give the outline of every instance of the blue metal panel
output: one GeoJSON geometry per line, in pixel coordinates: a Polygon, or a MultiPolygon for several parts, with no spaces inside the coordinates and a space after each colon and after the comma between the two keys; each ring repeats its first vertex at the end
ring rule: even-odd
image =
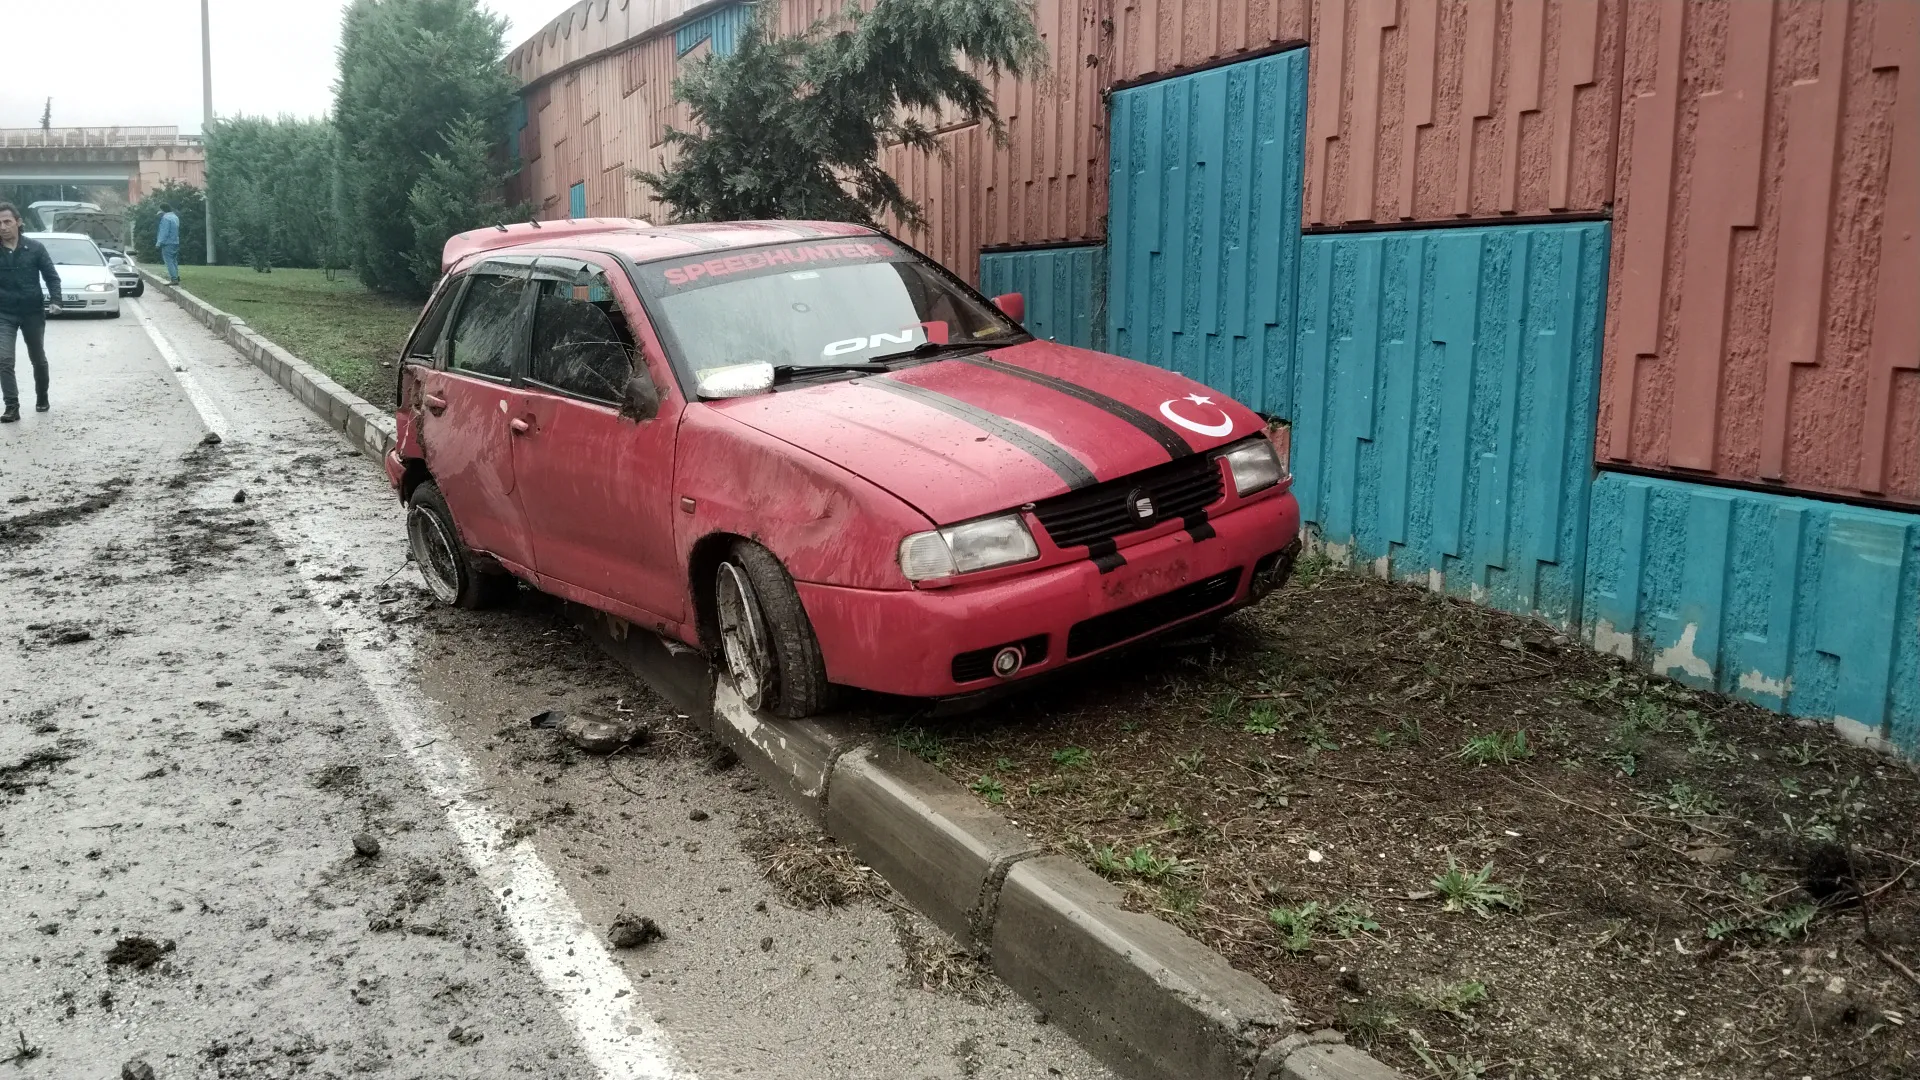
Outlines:
{"type": "Polygon", "coordinates": [[[1793,497],[1704,486],[1680,481],[1607,473],[1594,482],[1583,629],[1596,648],[1635,660],[1655,672],[1795,715],[1843,721],[1850,734],[1883,738],[1909,756],[1920,756],[1920,516],[1793,497]]]}
{"type": "Polygon", "coordinates": [[[1096,305],[1104,290],[1105,248],[1096,245],[1064,248],[981,254],[980,263],[981,291],[989,296],[1018,292],[1026,299],[1026,328],[1037,337],[1083,348],[1104,349],[1104,321],[1096,305]]]}
{"type": "Polygon", "coordinates": [[[1299,49],[1121,91],[1112,96],[1106,340],[1115,352],[1192,376],[1271,416],[1292,416],[1293,318],[1305,131],[1307,52],[1299,49]]]}
{"type": "Polygon", "coordinates": [[[507,127],[507,145],[509,161],[516,164],[522,159],[521,146],[522,134],[528,125],[528,113],[526,99],[516,94],[509,112],[507,127]]]}
{"type": "Polygon", "coordinates": [[[575,219],[586,217],[586,191],[584,181],[572,185],[569,190],[569,217],[575,219]]]}
{"type": "Polygon", "coordinates": [[[675,31],[676,57],[684,56],[702,42],[711,39],[711,52],[716,55],[727,56],[734,52],[740,36],[751,22],[752,8],[747,4],[736,4],[723,7],[679,27],[675,31]]]}
{"type": "Polygon", "coordinates": [[[1293,465],[1304,517],[1325,541],[1398,577],[1570,628],[1578,623],[1584,579],[1585,517],[1592,456],[1609,226],[1583,223],[1307,236],[1301,240],[1293,465]]]}

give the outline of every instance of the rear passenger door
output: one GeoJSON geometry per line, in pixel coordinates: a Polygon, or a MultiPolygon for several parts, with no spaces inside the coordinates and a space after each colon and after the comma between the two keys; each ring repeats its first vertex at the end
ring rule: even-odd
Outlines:
{"type": "Polygon", "coordinates": [[[532,343],[520,417],[529,427],[513,444],[520,499],[534,532],[536,565],[545,587],[556,592],[555,580],[575,588],[588,603],[610,601],[659,629],[662,621],[685,622],[687,586],[674,546],[672,500],[674,440],[682,403],[666,363],[643,348],[638,299],[623,271],[602,256],[542,257],[533,272],[532,343]],[[628,380],[637,373],[651,381],[660,397],[658,413],[644,420],[622,413],[628,380]]]}
{"type": "Polygon", "coordinates": [[[502,259],[485,262],[470,272],[442,347],[439,366],[422,376],[420,437],[430,472],[441,489],[466,544],[524,572],[533,566],[533,550],[525,516],[515,496],[516,482],[512,446],[522,402],[519,381],[525,366],[530,319],[529,259],[502,259]]]}

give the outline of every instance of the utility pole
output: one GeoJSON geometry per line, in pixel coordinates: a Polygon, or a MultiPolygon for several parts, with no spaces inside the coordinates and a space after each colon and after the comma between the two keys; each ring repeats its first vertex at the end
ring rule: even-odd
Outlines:
{"type": "MultiPolygon", "coordinates": [[[[214,119],[211,67],[209,0],[201,0],[202,21],[204,113],[202,136],[204,146],[214,119]]],[[[207,265],[214,265],[217,257],[215,248],[214,229],[210,192],[203,192],[203,215],[205,223],[205,244],[207,265]]]]}

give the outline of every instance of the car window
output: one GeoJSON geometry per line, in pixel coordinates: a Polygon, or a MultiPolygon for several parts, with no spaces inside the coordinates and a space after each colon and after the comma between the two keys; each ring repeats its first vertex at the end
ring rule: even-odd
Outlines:
{"type": "Polygon", "coordinates": [[[69,237],[47,237],[40,240],[54,263],[58,265],[89,266],[100,266],[104,264],[100,251],[91,240],[69,237]]]}
{"type": "Polygon", "coordinates": [[[454,369],[499,379],[509,379],[513,376],[515,359],[523,326],[518,316],[525,282],[522,276],[483,271],[474,273],[465,294],[465,301],[451,337],[449,365],[454,369]]]}
{"type": "Polygon", "coordinates": [[[461,276],[447,281],[440,293],[426,313],[407,345],[406,352],[407,359],[432,362],[438,355],[438,349],[448,317],[458,300],[464,280],[461,276]]]}
{"type": "Polygon", "coordinates": [[[632,372],[632,340],[625,320],[603,270],[595,266],[570,260],[543,260],[534,273],[536,291],[530,380],[560,391],[599,401],[620,402],[632,372]]]}
{"type": "Polygon", "coordinates": [[[733,364],[759,362],[804,368],[844,365],[905,352],[925,344],[1008,344],[1022,333],[1018,326],[910,251],[878,237],[874,240],[772,245],[719,255],[642,264],[636,277],[648,295],[655,320],[692,373],[733,364]]]}

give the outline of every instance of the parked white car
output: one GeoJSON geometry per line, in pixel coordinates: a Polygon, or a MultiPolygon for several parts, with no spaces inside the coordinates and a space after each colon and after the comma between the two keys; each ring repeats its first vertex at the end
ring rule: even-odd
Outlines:
{"type": "Polygon", "coordinates": [[[115,273],[92,238],[81,233],[28,233],[27,235],[45,246],[59,274],[62,285],[62,296],[49,298],[61,314],[95,314],[117,319],[121,310],[120,285],[115,273]]]}

